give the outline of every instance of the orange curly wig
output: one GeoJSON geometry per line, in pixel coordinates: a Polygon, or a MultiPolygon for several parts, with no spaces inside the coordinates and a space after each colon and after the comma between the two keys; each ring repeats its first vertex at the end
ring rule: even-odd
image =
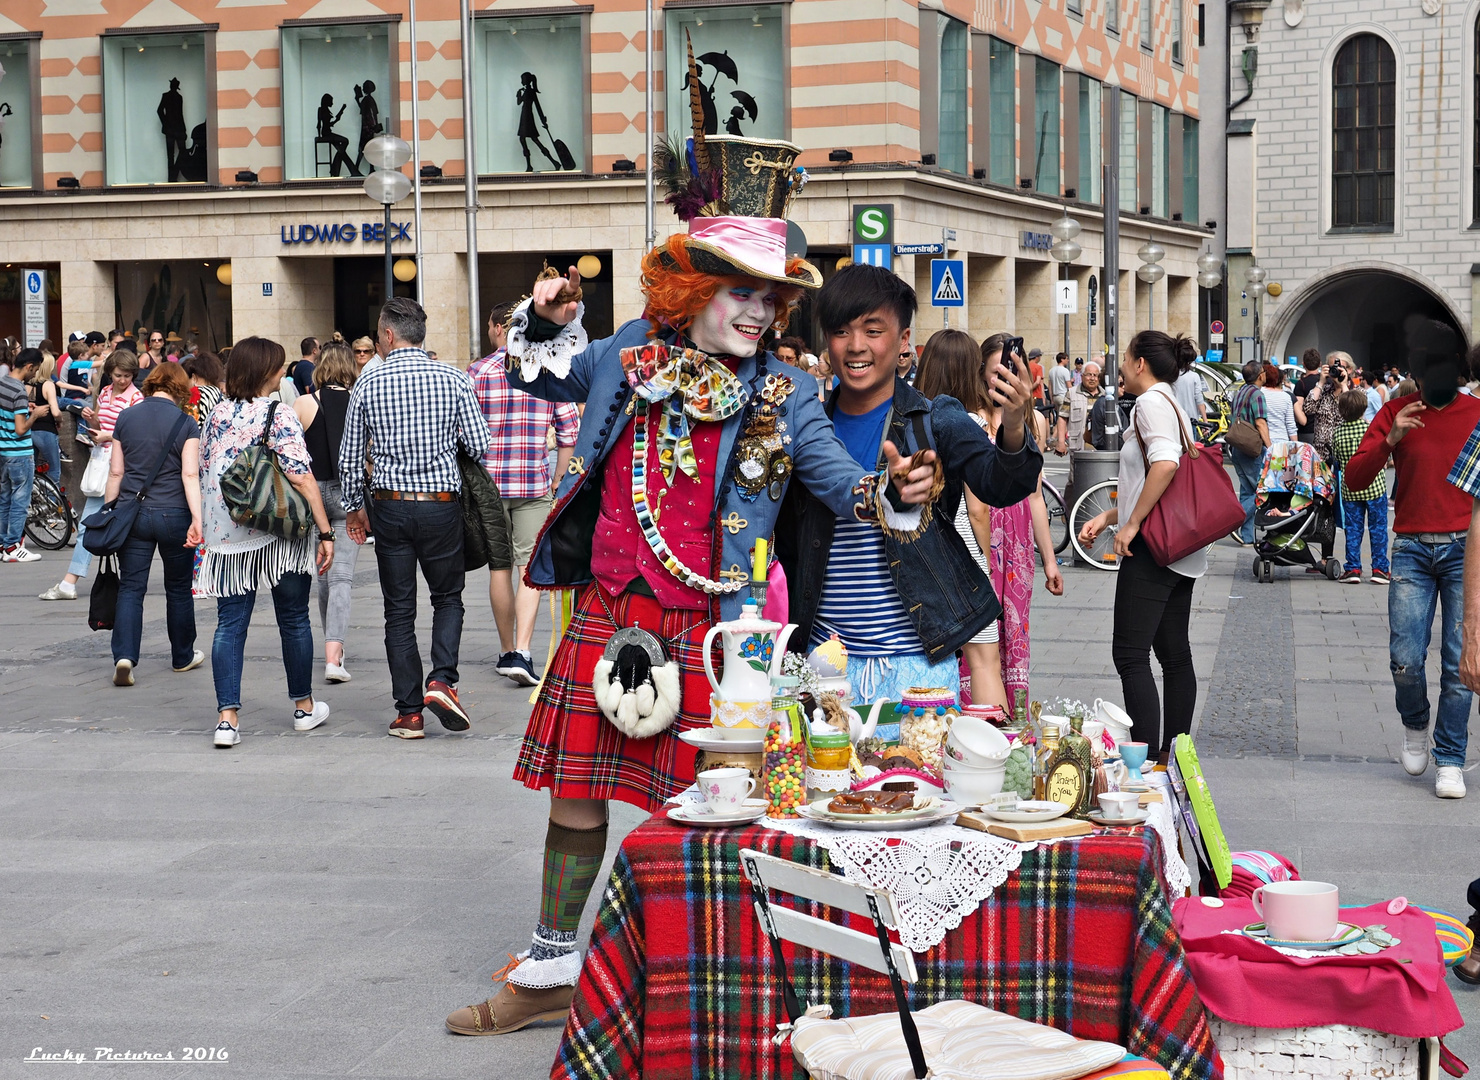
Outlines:
{"type": "MultiPolygon", "coordinates": [[[[683,334],[719,290],[753,280],[743,275],[717,277],[695,270],[686,248],[684,234],[674,234],[647,253],[641,262],[642,286],[646,299],[644,315],[652,325],[649,336],[654,336],[667,326],[683,334]]],[[[776,284],[777,310],[772,326],[776,333],[783,334],[804,290],[799,286],[776,284]]],[[[803,260],[792,258],[786,264],[789,273],[803,260]]]]}

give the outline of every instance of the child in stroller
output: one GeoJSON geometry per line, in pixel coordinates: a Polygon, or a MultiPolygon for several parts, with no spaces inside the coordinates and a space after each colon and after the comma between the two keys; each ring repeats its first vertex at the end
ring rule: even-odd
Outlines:
{"type": "Polygon", "coordinates": [[[1340,561],[1332,557],[1336,527],[1332,471],[1311,443],[1277,442],[1273,444],[1257,487],[1253,573],[1256,581],[1271,582],[1273,566],[1305,566],[1310,573],[1324,573],[1329,580],[1336,580],[1343,570],[1340,561]]]}

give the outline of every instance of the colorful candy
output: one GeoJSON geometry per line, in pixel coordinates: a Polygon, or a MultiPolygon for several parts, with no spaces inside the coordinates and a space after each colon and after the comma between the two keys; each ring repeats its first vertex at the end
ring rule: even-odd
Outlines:
{"type": "Polygon", "coordinates": [[[764,753],[762,787],[768,805],[767,816],[774,818],[798,817],[797,808],[805,802],[807,753],[800,707],[794,699],[778,699],[775,703],[763,743],[764,753]]]}

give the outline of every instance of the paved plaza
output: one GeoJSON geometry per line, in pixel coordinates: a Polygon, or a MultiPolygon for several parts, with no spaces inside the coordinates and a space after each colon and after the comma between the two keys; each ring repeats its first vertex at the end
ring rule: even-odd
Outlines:
{"type": "MultiPolygon", "coordinates": [[[[493,673],[498,644],[485,594],[487,573],[469,575],[461,696],[475,718],[472,733],[405,743],[384,736],[391,714],[374,559],[367,549],[357,574],[346,686],[322,689],[334,713],[318,731],[294,734],[270,604],[259,604],[248,643],[241,746],[213,751],[214,698],[209,667],[181,675],[169,671],[157,566],[135,688],[112,687],[108,636],[86,629],[86,602],[42,604],[32,598],[61,572],[64,556],[0,568],[0,605],[7,631],[0,643],[0,809],[6,824],[0,871],[0,1078],[54,1075],[21,1060],[34,1050],[225,1048],[228,1064],[196,1066],[239,1078],[539,1078],[547,1075],[560,1032],[551,1025],[492,1040],[445,1034],[443,1015],[493,992],[490,974],[527,943],[536,915],[547,800],[509,779],[530,694],[493,673]]],[[[1274,584],[1253,582],[1245,550],[1221,543],[1195,595],[1193,633],[1200,688],[1199,744],[1230,843],[1287,853],[1307,876],[1337,882],[1347,903],[1403,896],[1468,915],[1464,898],[1480,839],[1480,790],[1458,803],[1435,800],[1432,774],[1410,780],[1395,762],[1400,735],[1387,668],[1386,592],[1277,571],[1274,584]]],[[[1064,598],[1034,593],[1034,697],[1121,698],[1108,646],[1114,575],[1067,568],[1064,598]]],[[[1480,1040],[1463,1030],[1449,1041],[1462,1057],[1480,1065],[1480,1040]]],[[[615,804],[612,847],[643,815],[615,804]]],[[[197,604],[199,645],[209,651],[215,605],[197,604]]],[[[1451,980],[1463,1014],[1480,1019],[1480,995],[1451,980]]],[[[121,1075],[155,1075],[163,1066],[110,1066],[121,1075]]]]}

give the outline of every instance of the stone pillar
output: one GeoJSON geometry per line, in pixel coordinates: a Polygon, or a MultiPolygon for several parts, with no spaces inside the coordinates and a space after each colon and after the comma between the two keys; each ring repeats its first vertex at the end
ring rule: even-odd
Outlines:
{"type": "MultiPolygon", "coordinates": [[[[427,323],[427,343],[443,359],[463,366],[474,354],[468,340],[466,258],[459,253],[444,251],[424,251],[421,263],[427,323]]],[[[481,339],[470,344],[479,356],[487,341],[481,339]]]]}
{"type": "Polygon", "coordinates": [[[235,339],[256,335],[279,341],[292,356],[300,338],[311,335],[325,340],[334,329],[334,285],[333,260],[327,257],[267,258],[239,258],[232,259],[232,322],[235,339]],[[264,295],[263,284],[272,285],[272,295],[264,295]]]}
{"type": "Polygon", "coordinates": [[[1166,325],[1167,333],[1174,335],[1184,334],[1197,340],[1197,291],[1194,279],[1190,277],[1168,275],[1165,279],[1167,318],[1166,325]]]}
{"type": "Polygon", "coordinates": [[[60,262],[60,280],[62,325],[51,337],[60,350],[65,348],[67,333],[75,329],[110,331],[117,320],[115,299],[114,265],[110,262],[81,260],[60,262]]]}
{"type": "Polygon", "coordinates": [[[1016,310],[1016,290],[1013,278],[1014,260],[1005,257],[985,255],[969,255],[967,266],[970,312],[970,332],[979,342],[992,334],[1009,330],[1014,325],[1016,310]]]}
{"type": "MultiPolygon", "coordinates": [[[[1051,357],[1062,337],[1061,325],[1056,332],[1053,297],[1053,283],[1056,276],[1057,262],[1019,259],[1015,261],[1015,309],[1012,330],[1024,339],[1025,346],[1030,352],[1035,346],[1051,357]]],[[[1049,365],[1045,364],[1045,374],[1049,365]]]]}

